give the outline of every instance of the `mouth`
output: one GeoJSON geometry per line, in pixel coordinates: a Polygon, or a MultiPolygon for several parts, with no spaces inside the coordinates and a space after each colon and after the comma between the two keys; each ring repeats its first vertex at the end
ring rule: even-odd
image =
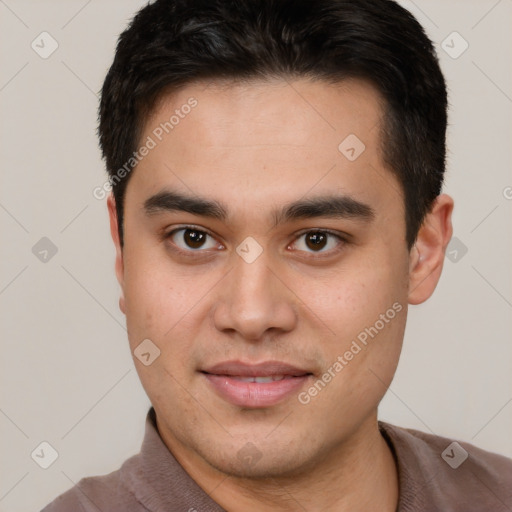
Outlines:
{"type": "Polygon", "coordinates": [[[278,381],[285,379],[292,379],[297,377],[289,375],[279,375],[265,376],[245,377],[234,375],[228,376],[233,379],[238,380],[242,382],[249,382],[260,383],[260,384],[278,381]]]}
{"type": "Polygon", "coordinates": [[[269,361],[257,364],[248,364],[237,361],[227,361],[201,371],[211,389],[224,400],[234,405],[246,408],[263,408],[275,405],[298,393],[306,384],[313,375],[310,371],[278,361],[269,361]]]}

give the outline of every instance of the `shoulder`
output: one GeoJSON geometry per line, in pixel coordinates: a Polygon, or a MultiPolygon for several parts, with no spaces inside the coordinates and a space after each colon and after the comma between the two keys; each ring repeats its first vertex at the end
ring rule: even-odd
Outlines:
{"type": "Polygon", "coordinates": [[[133,496],[122,484],[120,477],[121,469],[106,475],[89,477],[81,479],[77,484],[67,491],[59,496],[44,508],[41,512],[95,512],[102,510],[125,512],[142,510],[133,496]]]}
{"type": "Polygon", "coordinates": [[[78,512],[84,512],[86,509],[83,508],[77,495],[74,486],[73,488],[59,496],[46,506],[42,510],[41,512],[66,512],[72,510],[78,512]]]}
{"type": "Polygon", "coordinates": [[[486,473],[499,477],[503,476],[508,478],[510,483],[512,483],[512,459],[506,457],[499,454],[484,450],[467,442],[461,441],[457,441],[444,437],[431,434],[416,430],[389,426],[396,431],[412,446],[417,448],[421,454],[434,456],[437,462],[443,461],[447,468],[456,469],[468,461],[474,469],[479,469],[486,473]]]}
{"type": "Polygon", "coordinates": [[[467,506],[466,510],[509,510],[512,505],[512,459],[479,448],[469,443],[410,429],[401,428],[380,422],[379,425],[382,433],[395,452],[401,486],[407,499],[413,500],[413,495],[422,496],[425,503],[442,505],[444,510],[460,510],[452,507],[467,506]]]}

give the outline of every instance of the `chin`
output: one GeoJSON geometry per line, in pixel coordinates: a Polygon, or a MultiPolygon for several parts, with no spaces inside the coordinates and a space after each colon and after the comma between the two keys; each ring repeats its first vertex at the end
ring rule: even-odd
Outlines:
{"type": "Polygon", "coordinates": [[[291,446],[289,442],[279,443],[273,443],[268,440],[260,439],[261,440],[239,442],[227,447],[217,446],[213,450],[211,445],[198,450],[205,461],[219,471],[234,478],[262,480],[268,479],[294,477],[309,470],[314,464],[313,458],[321,458],[319,454],[315,457],[313,445],[309,447],[312,453],[308,454],[304,452],[304,442],[296,443],[296,446],[291,446]]]}
{"type": "Polygon", "coordinates": [[[295,477],[298,469],[303,470],[300,463],[287,457],[286,460],[277,460],[274,458],[271,460],[265,460],[265,456],[256,462],[252,463],[238,460],[237,454],[233,454],[228,458],[226,457],[219,460],[207,460],[215,469],[229,476],[234,478],[256,480],[270,480],[276,478],[295,477]]]}

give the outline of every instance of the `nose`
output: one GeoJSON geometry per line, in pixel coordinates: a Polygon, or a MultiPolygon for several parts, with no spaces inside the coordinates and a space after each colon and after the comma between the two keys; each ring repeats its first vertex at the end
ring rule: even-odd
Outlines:
{"type": "Polygon", "coordinates": [[[287,332],[293,330],[297,323],[297,311],[295,296],[283,279],[279,278],[276,270],[270,267],[264,251],[255,262],[248,263],[236,255],[233,270],[226,276],[216,298],[213,318],[216,329],[223,332],[236,333],[243,339],[254,341],[260,340],[269,333],[287,332]]]}

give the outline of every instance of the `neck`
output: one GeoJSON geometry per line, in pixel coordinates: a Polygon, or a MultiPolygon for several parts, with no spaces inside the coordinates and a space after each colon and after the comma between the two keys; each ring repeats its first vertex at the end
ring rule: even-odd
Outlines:
{"type": "Polygon", "coordinates": [[[159,428],[163,440],[180,464],[202,489],[210,495],[212,499],[228,512],[243,510],[247,512],[259,512],[264,509],[276,512],[290,512],[300,510],[330,512],[354,512],[370,510],[378,510],[382,512],[395,512],[398,501],[398,479],[396,466],[391,450],[379,431],[375,413],[362,424],[355,433],[326,455],[297,474],[267,479],[244,479],[226,475],[209,465],[203,459],[183,445],[171,434],[159,428]]]}

